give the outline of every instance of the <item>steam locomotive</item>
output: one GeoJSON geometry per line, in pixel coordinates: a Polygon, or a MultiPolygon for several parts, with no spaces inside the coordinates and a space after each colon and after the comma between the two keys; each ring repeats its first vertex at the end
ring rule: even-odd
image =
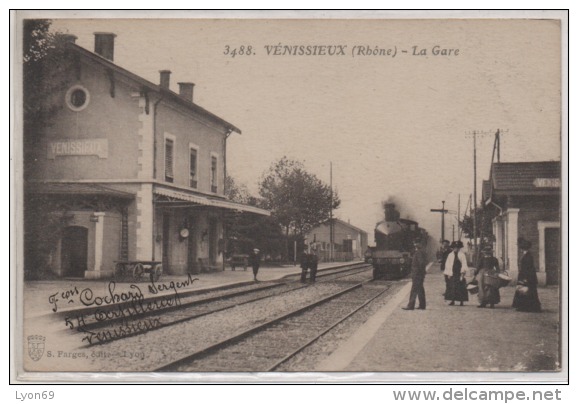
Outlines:
{"type": "Polygon", "coordinates": [[[420,228],[417,222],[407,219],[400,219],[400,215],[393,203],[384,203],[385,215],[385,220],[377,223],[375,230],[375,239],[376,245],[371,251],[371,262],[373,266],[373,279],[398,279],[407,276],[411,270],[411,260],[414,249],[413,244],[413,240],[418,239],[425,240],[425,230],[420,228]]]}

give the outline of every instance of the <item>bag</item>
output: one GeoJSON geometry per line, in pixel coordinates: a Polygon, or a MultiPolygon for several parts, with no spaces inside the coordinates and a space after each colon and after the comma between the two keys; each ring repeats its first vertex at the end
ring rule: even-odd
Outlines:
{"type": "Polygon", "coordinates": [[[519,284],[516,288],[516,293],[520,295],[524,296],[528,295],[529,291],[529,290],[528,286],[522,285],[519,284]]]}
{"type": "Polygon", "coordinates": [[[484,273],[484,284],[495,288],[499,288],[502,286],[502,282],[498,275],[492,275],[488,273],[484,273]]]}
{"type": "Polygon", "coordinates": [[[471,282],[468,283],[466,288],[471,295],[475,294],[479,292],[479,288],[477,279],[474,278],[471,282]]]}
{"type": "Polygon", "coordinates": [[[498,274],[498,277],[500,281],[500,287],[504,287],[509,285],[512,280],[512,279],[508,274],[508,273],[504,271],[504,272],[498,274]]]}

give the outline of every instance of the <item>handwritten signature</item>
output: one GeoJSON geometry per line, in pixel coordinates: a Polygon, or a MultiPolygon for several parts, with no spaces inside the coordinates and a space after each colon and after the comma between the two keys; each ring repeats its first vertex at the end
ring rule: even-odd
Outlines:
{"type": "Polygon", "coordinates": [[[80,290],[76,287],[69,290],[57,292],[49,296],[49,303],[53,306],[52,311],[57,313],[60,303],[65,302],[69,304],[74,303],[76,298],[84,307],[94,307],[94,311],[90,313],[78,313],[66,317],[64,321],[67,328],[75,329],[84,334],[82,340],[90,344],[101,343],[124,337],[130,335],[139,334],[162,326],[161,318],[137,319],[146,314],[181,305],[179,291],[192,285],[198,280],[189,274],[185,281],[172,281],[164,283],[159,283],[151,280],[148,286],[149,298],[145,300],[145,294],[138,285],[134,284],[129,285],[129,290],[118,292],[116,281],[109,281],[105,295],[97,295],[90,287],[80,290]],[[98,323],[110,320],[122,320],[120,325],[100,331],[91,331],[88,322],[92,318],[92,323],[98,323]]]}
{"type": "MultiPolygon", "coordinates": [[[[114,281],[110,281],[107,286],[107,294],[100,296],[96,295],[91,288],[85,288],[81,290],[75,287],[65,291],[59,291],[49,296],[48,300],[52,307],[53,313],[58,311],[58,305],[63,302],[70,304],[74,303],[76,298],[85,307],[109,305],[113,304],[129,302],[139,302],[145,299],[145,295],[138,285],[132,283],[129,287],[130,291],[116,292],[117,283],[114,281]]],[[[172,291],[176,294],[181,289],[191,286],[194,282],[200,279],[194,278],[189,273],[185,281],[171,281],[167,283],[158,283],[152,280],[148,286],[148,291],[153,295],[168,291],[172,291]]]]}

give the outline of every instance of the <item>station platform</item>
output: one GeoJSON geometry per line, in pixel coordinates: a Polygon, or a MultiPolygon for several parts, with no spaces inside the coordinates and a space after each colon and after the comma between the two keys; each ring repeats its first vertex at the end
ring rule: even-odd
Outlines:
{"type": "MultiPolygon", "coordinates": [[[[543,372],[544,380],[548,379],[546,372],[558,372],[561,365],[560,342],[563,334],[559,326],[560,303],[558,286],[539,287],[538,292],[543,311],[539,313],[518,312],[511,307],[515,289],[514,285],[500,288],[501,302],[493,308],[478,308],[477,295],[469,295],[469,301],[462,306],[451,306],[444,300],[445,280],[438,263],[429,265],[425,281],[427,309],[408,311],[401,309],[407,304],[411,287],[411,280],[385,305],[324,361],[318,364],[315,371],[334,372],[409,372],[408,380],[412,380],[417,372],[543,372]]],[[[514,373],[495,374],[496,379],[517,380],[514,373]]],[[[440,373],[431,374],[432,380],[439,378],[440,373]]]]}

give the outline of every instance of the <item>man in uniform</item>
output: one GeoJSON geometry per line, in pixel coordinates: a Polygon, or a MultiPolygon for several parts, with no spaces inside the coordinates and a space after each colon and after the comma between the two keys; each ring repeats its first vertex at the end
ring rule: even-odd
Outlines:
{"type": "Polygon", "coordinates": [[[258,283],[257,275],[259,270],[261,258],[260,251],[258,248],[254,248],[252,253],[250,254],[249,258],[249,262],[252,267],[253,272],[254,276],[254,281],[258,283]]]}
{"type": "MultiPolygon", "coordinates": [[[[445,263],[449,254],[452,252],[452,247],[451,249],[449,240],[444,239],[442,242],[441,254],[440,269],[443,273],[445,269],[445,263]]],[[[444,276],[445,280],[446,288],[443,295],[444,296],[448,295],[449,285],[449,276],[445,275],[444,276]]]]}
{"type": "Polygon", "coordinates": [[[441,253],[440,270],[443,272],[445,268],[445,262],[449,254],[452,250],[450,247],[450,243],[449,240],[444,239],[442,242],[441,253]]]}
{"type": "Polygon", "coordinates": [[[304,248],[300,258],[300,266],[302,270],[301,275],[301,283],[305,283],[306,281],[307,271],[309,267],[309,256],[307,248],[304,248]]]}
{"type": "Polygon", "coordinates": [[[405,310],[414,310],[416,301],[416,298],[419,299],[419,304],[418,309],[426,310],[426,303],[425,290],[423,285],[426,273],[427,258],[420,240],[414,240],[415,251],[413,256],[411,265],[412,271],[412,286],[409,301],[407,306],[401,308],[405,310]]]}

